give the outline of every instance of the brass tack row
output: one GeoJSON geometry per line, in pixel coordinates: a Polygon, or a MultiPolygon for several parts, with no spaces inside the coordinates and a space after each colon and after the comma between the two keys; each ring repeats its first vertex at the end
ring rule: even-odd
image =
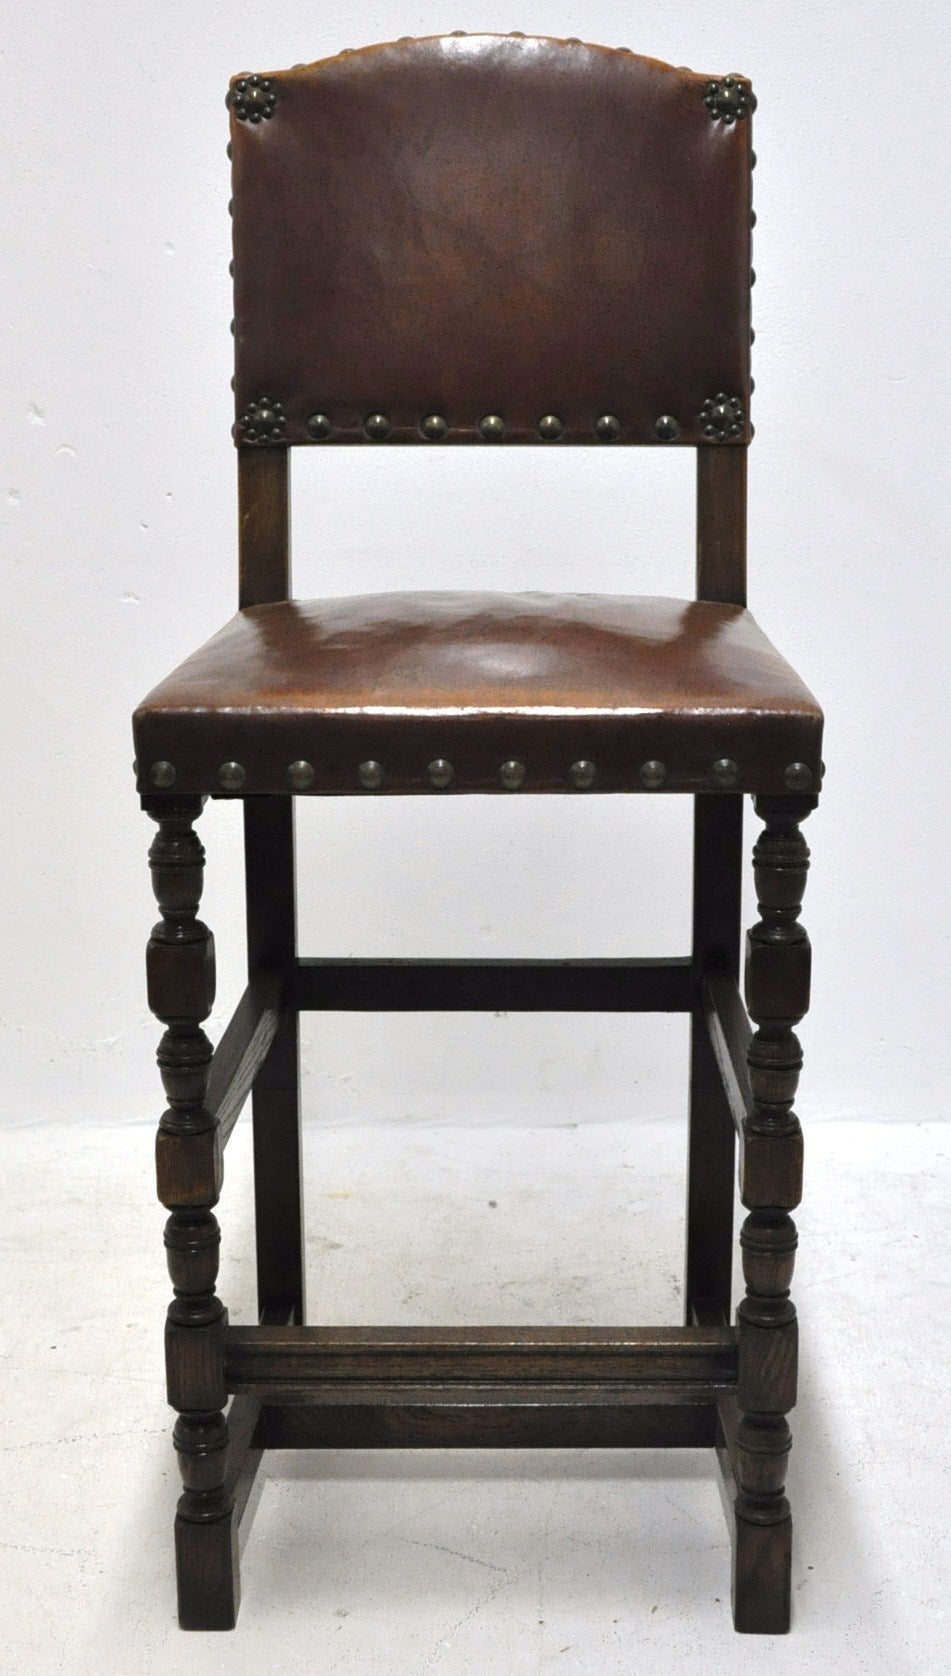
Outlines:
{"type": "MultiPolygon", "coordinates": [[[[715,396],[708,396],[697,416],[703,434],[721,443],[739,435],[747,417],[740,398],[719,390],[715,396]]],[[[281,403],[263,395],[258,401],[250,402],[238,421],[238,430],[247,442],[284,442],[286,422],[281,403]]],[[[419,435],[429,442],[443,442],[450,433],[450,423],[444,414],[425,414],[419,421],[419,435]]],[[[474,428],[485,442],[500,442],[509,429],[501,414],[484,414],[474,428]]],[[[543,442],[557,442],[565,433],[565,421],[556,414],[543,414],[534,425],[543,442]]],[[[368,414],[361,429],[371,442],[385,442],[393,428],[386,414],[368,414]]],[[[624,428],[617,414],[602,414],[594,423],[594,434],[600,442],[615,442],[624,428]]],[[[334,432],[334,423],[328,414],[310,414],[307,424],[307,434],[312,442],[325,442],[334,432]]],[[[677,442],[682,426],[673,414],[661,414],[654,422],[654,434],[659,442],[677,442]]]]}
{"type": "MultiPolygon", "coordinates": [[[[287,442],[287,421],[282,403],[268,395],[247,403],[236,424],[234,434],[245,442],[258,445],[281,445],[287,442]]],[[[740,435],[746,419],[743,403],[739,398],[722,391],[705,400],[696,420],[704,436],[718,442],[732,440],[740,435]]],[[[434,413],[423,416],[418,423],[419,434],[428,442],[445,441],[451,426],[444,415],[434,413]]],[[[508,429],[506,420],[500,414],[486,414],[474,427],[485,442],[495,443],[504,440],[508,429]]],[[[367,416],[362,427],[364,435],[372,442],[384,442],[394,427],[386,414],[375,412],[367,416]]],[[[330,415],[316,411],[305,421],[309,439],[316,442],[327,441],[335,431],[330,415]]],[[[622,435],[623,426],[615,414],[603,414],[594,422],[593,433],[600,442],[612,442],[622,435]]],[[[565,423],[557,414],[545,414],[536,423],[537,434],[544,441],[554,442],[564,437],[565,423]]],[[[654,421],[653,431],[657,440],[664,443],[676,441],[680,435],[681,424],[673,414],[662,414],[654,421]]]]}
{"type": "MultiPolygon", "coordinates": [[[[741,774],[740,766],[734,759],[720,758],[711,763],[710,776],[718,790],[731,790],[738,786],[741,774]]],[[[317,777],[314,766],[303,758],[288,765],[286,776],[288,787],[295,792],[307,792],[313,788],[317,777]]],[[[598,771],[595,762],[580,758],[569,766],[567,777],[574,789],[589,790],[597,783],[598,771]]],[[[804,793],[810,791],[814,783],[814,773],[806,763],[792,762],[784,769],[784,781],[789,790],[804,793]]],[[[217,776],[221,789],[230,792],[241,792],[247,777],[245,767],[239,761],[229,760],[220,765],[217,776]]],[[[649,759],[640,764],[639,779],[646,790],[659,790],[668,782],[668,766],[658,759],[649,759]]],[[[447,790],[455,781],[455,768],[449,760],[439,757],[428,763],[427,776],[434,789],[447,790]]],[[[149,766],[148,777],[151,785],[158,790],[170,790],[177,781],[177,770],[170,761],[160,759],[149,766]]],[[[357,779],[362,789],[378,791],[384,783],[384,770],[379,762],[369,759],[357,765],[357,779]]],[[[511,758],[501,765],[498,772],[500,783],[505,790],[521,790],[526,778],[525,764],[511,758]]]]}
{"type": "MultiPolygon", "coordinates": [[[[262,402],[249,404],[248,414],[242,416],[242,428],[247,440],[261,440],[260,426],[261,408],[266,410],[266,417],[270,418],[272,408],[281,417],[281,405],[263,397],[262,402]]],[[[433,413],[420,418],[418,427],[420,434],[428,441],[438,442],[445,439],[451,429],[445,416],[433,413]]],[[[487,414],[479,420],[476,428],[486,442],[500,442],[506,434],[508,424],[500,414],[487,414]]],[[[364,434],[372,441],[385,441],[392,428],[389,418],[383,413],[371,413],[363,423],[364,434]]],[[[593,429],[598,440],[607,442],[616,440],[622,433],[622,423],[614,414],[603,414],[596,420],[593,429]]],[[[332,437],[334,426],[326,413],[318,412],[311,415],[305,423],[310,440],[323,441],[332,437]]],[[[556,414],[545,414],[537,421],[536,430],[544,441],[558,441],[564,434],[564,421],[556,414]]],[[[659,441],[673,441],[680,435],[679,422],[672,415],[662,415],[655,421],[653,429],[659,441]]]]}

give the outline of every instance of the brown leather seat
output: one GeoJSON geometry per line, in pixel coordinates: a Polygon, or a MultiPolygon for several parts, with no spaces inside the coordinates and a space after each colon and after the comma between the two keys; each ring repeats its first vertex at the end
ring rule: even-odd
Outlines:
{"type": "Polygon", "coordinates": [[[814,698],[744,608],[729,604],[653,597],[437,592],[381,594],[261,605],[239,613],[151,693],[135,714],[135,736],[141,772],[159,760],[172,764],[181,791],[218,791],[222,764],[241,763],[244,793],[286,791],[290,764],[310,764],[313,792],[360,790],[360,764],[379,763],[383,774],[366,776],[375,790],[431,790],[430,763],[451,763],[454,790],[499,790],[501,764],[518,761],[525,767],[523,790],[571,789],[580,779],[608,790],[653,789],[784,791],[791,763],[818,785],[822,714],[814,698]],[[592,771],[570,772],[579,761],[594,765],[592,771]]]}

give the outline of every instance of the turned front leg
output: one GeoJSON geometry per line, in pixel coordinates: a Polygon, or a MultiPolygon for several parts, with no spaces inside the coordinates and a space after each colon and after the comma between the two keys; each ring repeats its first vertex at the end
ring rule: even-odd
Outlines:
{"type": "Polygon", "coordinates": [[[748,1011],[757,1027],[750,1042],[748,1062],[753,1104],[745,1122],[741,1198],[748,1211],[740,1236],[746,1294],[738,1309],[739,1363],[737,1401],[736,1465],[738,1484],[733,1590],[735,1628],[755,1632],[782,1632],[789,1628],[791,1575],[791,1513],[785,1493],[786,1464],[792,1440],[786,1416],[796,1403],[797,1319],[790,1292],[798,1236],[790,1212],[800,1202],[802,1182],[802,1131],[792,1108],[802,1062],[801,1048],[794,1029],[809,1007],[810,943],[799,918],[810,853],[798,825],[817,804],[811,797],[759,797],[754,806],[766,825],[752,855],[760,919],[747,935],[745,986],[748,1011]]]}
{"type": "Polygon", "coordinates": [[[231,1628],[235,1621],[238,1601],[233,1502],[225,1482],[228,1436],[223,1349],[227,1314],[215,1292],[220,1234],[212,1208],[219,1199],[222,1180],[222,1154],[217,1122],[204,1106],[212,1046],[202,1026],[211,1011],[215,989],[214,941],[209,930],[198,918],[205,852],[192,826],[204,803],[200,797],[148,798],[145,808],[160,827],[149,852],[153,886],[162,916],[149,941],[147,959],[149,1007],[166,1026],[157,1056],[168,1105],[160,1120],[156,1149],[158,1196],[171,1213],[165,1229],[165,1246],[174,1292],[166,1323],[167,1400],[179,1412],[173,1434],[183,1483],[175,1524],[180,1623],[186,1628],[231,1628]]]}

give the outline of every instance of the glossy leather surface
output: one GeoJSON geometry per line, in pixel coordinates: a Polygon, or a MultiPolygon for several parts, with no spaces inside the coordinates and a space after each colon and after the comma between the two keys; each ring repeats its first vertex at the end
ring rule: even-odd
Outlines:
{"type": "Polygon", "coordinates": [[[484,444],[477,426],[484,415],[501,415],[509,442],[538,442],[540,417],[554,414],[564,426],[556,445],[595,441],[595,422],[605,413],[620,419],[620,441],[660,444],[653,428],[663,414],[678,421],[677,443],[707,443],[698,419],[704,401],[722,392],[739,400],[745,418],[735,442],[749,441],[750,120],[715,121],[703,101],[708,77],[619,50],[558,40],[485,35],[434,37],[375,46],[270,76],[276,100],[270,117],[252,124],[232,110],[236,381],[236,419],[266,397],[282,405],[286,443],[310,442],[306,420],[320,412],[332,421],[329,441],[364,441],[367,416],[381,412],[390,424],[386,441],[422,442],[420,420],[434,413],[448,421],[445,441],[484,444]]]}
{"type": "Polygon", "coordinates": [[[666,764],[665,790],[717,790],[712,763],[728,757],[738,765],[737,790],[783,792],[786,765],[805,762],[819,787],[822,716],[815,699],[741,606],[651,597],[437,592],[380,594],[259,606],[240,612],[145,699],[134,719],[140,790],[149,790],[148,767],[157,760],[172,762],[180,791],[217,791],[219,764],[236,760],[246,769],[245,793],[286,791],[288,764],[302,759],[315,767],[314,792],[358,792],[357,766],[369,758],[383,765],[385,791],[431,791],[426,768],[435,757],[453,762],[455,791],[499,790],[499,765],[513,758],[525,763],[525,791],[569,790],[569,766],[580,759],[593,761],[600,790],[642,790],[641,765],[648,759],[666,764]]]}

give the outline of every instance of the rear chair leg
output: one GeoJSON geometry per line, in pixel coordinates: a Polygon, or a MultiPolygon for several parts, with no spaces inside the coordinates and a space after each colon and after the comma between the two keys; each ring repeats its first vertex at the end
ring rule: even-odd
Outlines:
{"type": "MultiPolygon", "coordinates": [[[[701,1008],[696,1006],[691,1017],[690,1056],[690,1115],[687,1184],[685,1318],[686,1325],[727,1323],[731,1314],[734,1241],[733,1224],[735,1189],[735,1130],[701,1008]]],[[[739,966],[743,798],[738,794],[711,794],[694,797],[693,956],[695,975],[716,965],[738,978],[739,966]]]]}
{"type": "Polygon", "coordinates": [[[149,852],[153,886],[163,918],[153,931],[147,950],[148,999],[151,1010],[167,1026],[157,1054],[168,1106],[160,1121],[156,1151],[158,1196],[171,1213],[164,1232],[167,1258],[175,1295],[167,1313],[166,1340],[167,1400],[180,1413],[173,1434],[183,1482],[175,1523],[179,1621],[185,1629],[229,1629],[235,1625],[239,1596],[234,1498],[225,1481],[229,1427],[225,1416],[224,1343],[227,1314],[215,1292],[220,1234],[212,1208],[219,1199],[222,1180],[222,1153],[217,1123],[204,1104],[212,1046],[201,1025],[212,1009],[215,987],[214,945],[210,931],[197,917],[205,852],[192,828],[205,800],[199,797],[145,798],[143,806],[160,827],[149,852]]]}
{"type": "Polygon", "coordinates": [[[817,804],[813,797],[758,797],[754,805],[766,825],[752,855],[760,919],[747,936],[746,1001],[756,1028],[747,1051],[753,1104],[745,1124],[741,1197],[748,1213],[739,1236],[747,1291],[737,1315],[739,1350],[735,1460],[737,1484],[733,1582],[734,1623],[737,1631],[785,1633],[790,1623],[792,1521],[784,1488],[791,1437],[786,1415],[796,1402],[797,1319],[789,1293],[798,1238],[790,1212],[801,1201],[803,1133],[792,1110],[802,1059],[794,1028],[808,1009],[811,953],[808,936],[798,921],[810,854],[798,826],[817,804]]]}
{"type": "MultiPolygon", "coordinates": [[[[259,1316],[272,1324],[305,1323],[305,1248],[303,1224],[300,1101],[299,1022],[297,1011],[285,1010],[270,1050],[252,1090],[255,1214],[259,1316]]],[[[262,968],[288,972],[296,956],[295,842],[292,797],[252,797],[245,800],[244,817],[249,977],[262,968]]]]}

